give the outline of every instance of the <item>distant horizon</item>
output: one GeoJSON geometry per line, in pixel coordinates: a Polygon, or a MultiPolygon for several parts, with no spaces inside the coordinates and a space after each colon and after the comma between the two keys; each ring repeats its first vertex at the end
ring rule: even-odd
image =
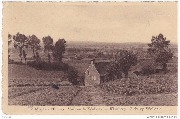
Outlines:
{"type": "MultiPolygon", "coordinates": [[[[95,42],[102,43],[116,43],[120,44],[123,43],[121,44],[128,43],[137,43],[142,44],[151,43],[151,40],[148,41],[150,42],[142,42],[134,41],[120,42],[116,42],[110,41],[106,42],[102,41],[88,41],[84,40],[80,41],[80,40],[75,41],[71,40],[66,41],[69,42],[93,42],[97,43],[95,42]]],[[[171,43],[174,44],[178,44],[175,42],[171,42],[171,39],[170,41],[170,45],[171,43]]],[[[66,39],[65,38],[65,40],[66,40],[66,39]]]]}
{"type": "MultiPolygon", "coordinates": [[[[147,43],[151,43],[151,40],[152,36],[149,40],[149,42],[145,42],[135,41],[131,40],[133,41],[126,41],[122,42],[114,41],[110,41],[96,40],[98,41],[92,40],[93,41],[89,40],[68,40],[64,38],[58,38],[61,39],[65,39],[65,41],[70,42],[92,42],[105,43],[139,43],[143,44],[147,43]]],[[[177,44],[179,43],[175,42],[174,42],[169,39],[168,38],[166,39],[170,41],[170,43],[177,44]]],[[[40,38],[35,34],[30,34],[32,35],[36,35],[40,40],[41,42],[39,43],[43,43],[42,38],[40,38]]],[[[52,38],[53,39],[53,43],[54,43],[58,40],[55,40],[52,38]]],[[[12,34],[8,32],[8,34],[15,35],[17,34],[12,34]]],[[[50,36],[51,36],[51,35],[47,35],[43,37],[50,36]]],[[[26,34],[25,34],[23,35],[30,36],[26,34]]]]}
{"type": "MultiPolygon", "coordinates": [[[[149,46],[147,44],[152,42],[146,42],[148,43],[142,42],[107,42],[95,41],[66,41],[67,43],[66,44],[71,46],[71,45],[75,44],[78,45],[75,43],[83,43],[81,44],[77,44],[81,46],[85,44],[86,46],[89,45],[90,46],[96,43],[96,45],[104,44],[105,45],[111,44],[112,45],[119,45],[117,44],[121,45],[126,44],[127,45],[131,45],[129,46],[134,45],[145,45],[149,46]],[[87,44],[85,43],[87,42],[87,44]],[[88,44],[89,43],[91,44],[88,44]]],[[[176,47],[179,45],[176,43],[170,42],[170,46],[174,46],[176,47]]],[[[13,43],[8,47],[12,47],[10,48],[14,47],[13,44],[13,43]]],[[[44,46],[42,45],[44,45],[42,41],[41,40],[40,45],[44,46]]],[[[53,44],[55,44],[55,41],[53,41],[53,44]]]]}
{"type": "MultiPolygon", "coordinates": [[[[149,42],[145,42],[135,41],[126,41],[122,42],[112,41],[106,41],[100,40],[96,41],[92,40],[94,41],[86,40],[66,40],[65,38],[61,38],[64,39],[65,39],[65,40],[67,43],[70,42],[85,42],[83,43],[88,42],[94,43],[92,42],[97,43],[112,43],[123,44],[127,44],[125,43],[129,44],[133,43],[144,44],[151,43],[151,39],[150,38],[149,42]]],[[[170,40],[169,39],[170,43],[170,44],[177,45],[179,44],[177,42],[173,42],[170,40]]],[[[42,38],[41,40],[40,38],[40,43],[43,44],[42,38]]],[[[58,40],[54,40],[53,38],[53,44],[58,40]]]]}

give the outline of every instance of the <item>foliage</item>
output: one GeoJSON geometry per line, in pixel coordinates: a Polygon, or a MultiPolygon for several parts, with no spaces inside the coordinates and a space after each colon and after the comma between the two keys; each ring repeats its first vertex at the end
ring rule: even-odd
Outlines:
{"type": "Polygon", "coordinates": [[[36,55],[38,50],[40,50],[40,39],[36,38],[38,37],[34,35],[31,36],[29,36],[28,40],[29,38],[28,44],[30,45],[33,52],[33,58],[36,58],[38,56],[36,55]]]}
{"type": "Polygon", "coordinates": [[[8,61],[8,64],[12,64],[21,65],[25,65],[23,62],[19,61],[15,61],[11,59],[8,61]]]}
{"type": "Polygon", "coordinates": [[[128,77],[128,72],[131,67],[137,64],[137,56],[132,52],[124,50],[122,50],[122,51],[116,54],[115,59],[114,65],[111,66],[115,67],[115,71],[113,72],[120,72],[118,73],[122,72],[124,73],[126,78],[128,77]]]}
{"type": "Polygon", "coordinates": [[[170,45],[170,41],[165,39],[167,38],[162,35],[164,34],[159,34],[159,35],[155,37],[153,36],[151,40],[151,43],[147,45],[149,46],[148,53],[153,57],[156,62],[162,63],[163,67],[163,70],[166,71],[167,69],[167,64],[165,63],[169,63],[168,62],[171,58],[172,60],[173,54],[169,48],[167,47],[170,45]]]}
{"type": "Polygon", "coordinates": [[[156,69],[156,67],[152,64],[149,64],[142,66],[140,73],[142,75],[149,75],[153,74],[158,73],[162,70],[158,69],[156,69]]]}
{"type": "MultiPolygon", "coordinates": [[[[10,34],[8,34],[8,46],[11,44],[12,40],[11,41],[12,35],[10,34]]],[[[9,51],[10,53],[10,49],[8,47],[8,62],[11,62],[10,56],[9,51]]]]}
{"type": "Polygon", "coordinates": [[[40,61],[38,62],[34,61],[31,61],[27,62],[28,65],[36,69],[41,70],[56,71],[66,71],[68,68],[68,64],[61,63],[57,63],[53,62],[54,63],[48,63],[44,61],[40,61]]]}
{"type": "Polygon", "coordinates": [[[8,34],[8,45],[10,45],[12,41],[12,39],[11,41],[12,35],[10,34],[8,34]]]}
{"type": "Polygon", "coordinates": [[[67,71],[66,71],[69,82],[70,82],[74,85],[77,85],[79,83],[78,80],[78,72],[74,67],[70,66],[69,66],[67,71]]]}
{"type": "Polygon", "coordinates": [[[106,71],[106,75],[104,81],[105,82],[112,81],[116,79],[118,79],[122,77],[122,74],[120,69],[118,65],[114,62],[113,61],[107,69],[106,71]]]}
{"type": "Polygon", "coordinates": [[[23,55],[26,60],[26,55],[24,54],[26,54],[24,50],[22,49],[24,48],[28,48],[28,39],[24,34],[20,34],[19,31],[17,34],[13,36],[14,44],[14,46],[17,50],[18,47],[19,51],[19,56],[21,59],[22,62],[22,57],[23,55]]]}
{"type": "Polygon", "coordinates": [[[66,41],[63,39],[59,39],[55,44],[53,52],[53,55],[54,59],[60,61],[58,62],[62,62],[63,54],[65,53],[66,41]]]}
{"type": "Polygon", "coordinates": [[[161,52],[157,55],[156,62],[165,63],[167,63],[171,58],[172,60],[173,54],[170,52],[168,52],[164,51],[166,52],[161,52]]]}
{"type": "Polygon", "coordinates": [[[13,64],[14,62],[15,61],[9,58],[8,59],[8,64],[13,64]]]}
{"type": "Polygon", "coordinates": [[[58,63],[52,62],[54,63],[49,63],[42,61],[38,62],[34,61],[30,61],[26,63],[28,64],[26,65],[28,65],[38,70],[42,70],[53,71],[62,71],[66,73],[69,81],[70,82],[74,85],[76,85],[80,83],[82,84],[82,79],[80,78],[82,78],[84,77],[80,77],[78,74],[78,72],[74,67],[67,65],[69,64],[62,63],[58,63]],[[78,79],[79,77],[80,79],[80,81],[78,81],[78,79]]]}
{"type": "Polygon", "coordinates": [[[50,52],[51,50],[52,52],[54,48],[53,43],[53,39],[49,36],[44,37],[42,38],[44,45],[44,51],[46,52],[47,50],[48,54],[47,57],[48,55],[48,59],[49,63],[51,59],[50,52]]]}
{"type": "Polygon", "coordinates": [[[17,48],[17,47],[21,48],[25,47],[28,48],[28,41],[27,37],[23,34],[21,34],[18,32],[17,34],[13,36],[14,43],[14,47],[17,48]]]}

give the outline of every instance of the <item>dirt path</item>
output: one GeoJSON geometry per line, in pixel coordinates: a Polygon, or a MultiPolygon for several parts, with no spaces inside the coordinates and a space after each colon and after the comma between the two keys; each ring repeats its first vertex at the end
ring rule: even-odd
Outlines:
{"type": "Polygon", "coordinates": [[[81,105],[84,106],[105,106],[105,105],[103,97],[103,91],[99,88],[101,87],[88,86],[90,87],[82,87],[82,90],[78,93],[79,94],[75,96],[72,101],[72,105],[81,106],[81,105]]]}

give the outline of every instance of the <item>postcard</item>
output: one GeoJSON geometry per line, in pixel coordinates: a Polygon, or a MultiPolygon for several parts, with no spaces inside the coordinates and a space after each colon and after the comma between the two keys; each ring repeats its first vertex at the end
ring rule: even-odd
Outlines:
{"type": "Polygon", "coordinates": [[[83,114],[87,115],[91,114],[102,115],[100,114],[125,115],[177,115],[178,103],[178,68],[177,11],[177,2],[3,2],[3,28],[2,32],[3,44],[3,65],[2,69],[3,77],[3,88],[2,109],[5,114],[29,115],[34,114],[40,114],[44,115],[51,114],[67,115],[76,114],[83,114]]]}

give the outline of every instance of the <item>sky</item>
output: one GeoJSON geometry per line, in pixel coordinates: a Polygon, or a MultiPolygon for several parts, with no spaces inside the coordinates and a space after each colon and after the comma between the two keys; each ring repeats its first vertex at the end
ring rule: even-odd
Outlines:
{"type": "Polygon", "coordinates": [[[57,3],[48,2],[50,3],[34,2],[5,2],[3,6],[3,23],[4,35],[9,33],[14,35],[18,32],[22,33],[26,35],[30,35],[34,34],[40,39],[45,36],[50,35],[56,42],[59,38],[63,38],[67,41],[86,41],[109,42],[117,42],[121,43],[126,42],[141,42],[145,43],[150,42],[152,36],[156,36],[161,33],[169,40],[174,43],[177,43],[177,3],[169,2],[160,3],[154,2],[146,2],[142,3],[135,2],[113,3],[57,3]]]}

